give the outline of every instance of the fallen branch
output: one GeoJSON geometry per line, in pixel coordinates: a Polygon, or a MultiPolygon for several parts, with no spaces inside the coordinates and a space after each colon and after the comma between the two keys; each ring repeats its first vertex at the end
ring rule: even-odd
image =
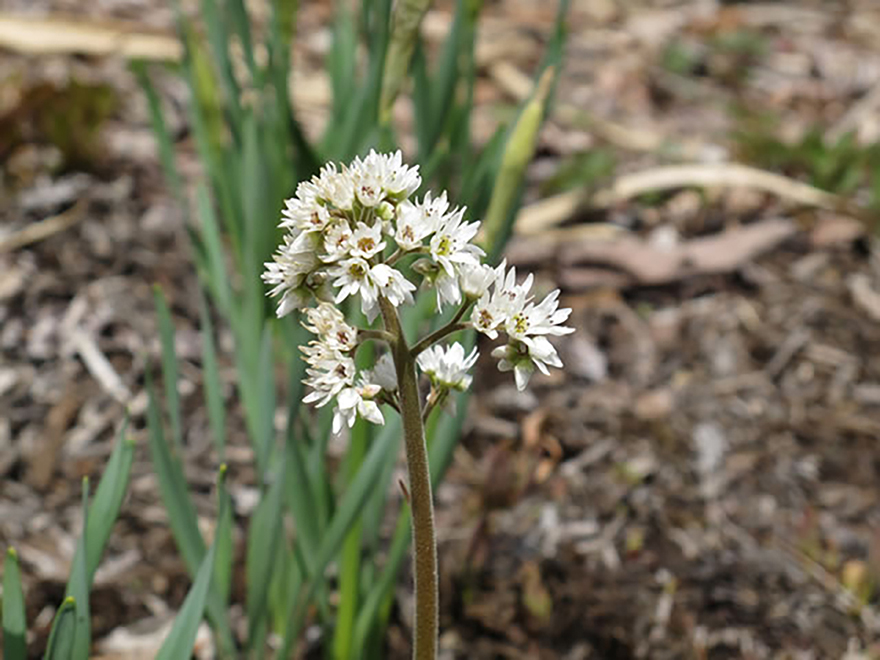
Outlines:
{"type": "Polygon", "coordinates": [[[637,237],[627,237],[610,241],[586,241],[567,245],[559,251],[560,283],[571,289],[583,289],[597,286],[624,287],[638,285],[661,285],[698,275],[729,273],[777,246],[796,234],[798,230],[793,220],[773,219],[746,226],[732,228],[712,236],[693,239],[671,247],[659,247],[637,237]]]}
{"type": "Polygon", "coordinates": [[[65,230],[79,222],[86,217],[85,211],[86,205],[85,200],[81,200],[69,209],[61,213],[30,224],[8,236],[0,237],[0,253],[9,252],[34,243],[41,241],[65,230]]]}
{"type": "Polygon", "coordinates": [[[28,55],[57,54],[74,53],[93,56],[119,55],[126,58],[156,61],[178,61],[182,56],[182,47],[176,36],[138,31],[134,26],[119,22],[73,20],[56,16],[47,18],[29,18],[3,13],[0,17],[0,48],[28,55]]]}
{"type": "Polygon", "coordinates": [[[747,188],[760,190],[798,204],[834,211],[853,216],[872,226],[877,220],[863,209],[836,195],[784,176],[735,163],[719,163],[664,166],[618,177],[609,187],[593,192],[577,190],[567,192],[526,207],[520,213],[515,226],[516,233],[524,235],[534,234],[565,221],[581,208],[609,208],[644,194],[690,187],[702,187],[747,188]]]}

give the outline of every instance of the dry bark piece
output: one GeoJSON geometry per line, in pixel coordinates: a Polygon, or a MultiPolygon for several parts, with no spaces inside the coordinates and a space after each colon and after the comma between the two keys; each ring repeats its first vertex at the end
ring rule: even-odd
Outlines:
{"type": "Polygon", "coordinates": [[[42,18],[23,17],[4,13],[0,15],[0,48],[28,55],[67,54],[81,54],[95,56],[119,55],[127,58],[157,61],[179,61],[183,51],[181,42],[174,36],[144,32],[136,26],[120,22],[71,20],[57,16],[42,18]]]}
{"type": "Polygon", "coordinates": [[[590,242],[572,245],[562,249],[560,256],[562,263],[568,265],[589,264],[594,267],[600,264],[631,276],[635,284],[656,285],[668,283],[690,276],[730,272],[778,245],[796,234],[797,228],[791,220],[776,219],[726,230],[715,236],[693,239],[667,249],[657,248],[640,239],[627,238],[609,243],[590,242]]]}

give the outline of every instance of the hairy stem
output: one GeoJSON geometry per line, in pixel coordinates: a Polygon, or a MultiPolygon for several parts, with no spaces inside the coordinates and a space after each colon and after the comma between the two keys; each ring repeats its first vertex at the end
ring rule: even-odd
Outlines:
{"type": "Polygon", "coordinates": [[[386,299],[379,299],[386,330],[396,337],[392,347],[398,382],[400,412],[402,421],[409,479],[409,489],[413,529],[413,567],[415,587],[415,611],[413,637],[413,660],[436,660],[439,626],[438,611],[439,595],[436,542],[431,484],[421,405],[416,372],[415,354],[410,350],[402,331],[396,309],[386,299]]]}

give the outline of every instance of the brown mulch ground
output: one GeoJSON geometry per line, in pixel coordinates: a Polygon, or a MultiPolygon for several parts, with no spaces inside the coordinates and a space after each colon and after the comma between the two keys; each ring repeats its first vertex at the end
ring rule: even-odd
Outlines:
{"type": "MultiPolygon", "coordinates": [[[[520,393],[487,362],[481,364],[467,432],[439,499],[444,658],[868,658],[880,656],[880,358],[880,265],[876,242],[851,213],[824,209],[747,185],[699,187],[686,179],[665,190],[580,208],[534,236],[515,237],[508,257],[537,274],[541,287],[562,286],[578,332],[559,344],[568,368],[520,393]]],[[[64,586],[79,524],[79,485],[82,475],[99,475],[127,403],[139,448],[132,485],[92,597],[97,653],[110,658],[122,631],[145,634],[167,623],[189,587],[160,503],[144,445],[143,370],[159,353],[150,286],[158,281],[170,298],[178,332],[188,439],[187,473],[206,523],[212,519],[213,457],[200,395],[198,310],[182,215],[164,188],[141,94],[122,60],[64,55],[20,55],[0,50],[0,543],[14,545],[22,556],[35,655],[41,648],[64,586]],[[71,123],[73,106],[101,121],[98,135],[59,133],[52,127],[71,123]],[[57,232],[24,245],[14,241],[45,218],[60,218],[57,232]]],[[[822,127],[829,145],[851,129],[861,145],[875,145],[880,134],[880,12],[874,2],[716,3],[573,1],[567,67],[530,176],[529,202],[561,192],[560,171],[583,168],[565,178],[602,190],[619,177],[679,162],[709,167],[731,160],[767,166],[737,133],[764,114],[777,118],[772,134],[794,143],[815,124],[822,127]],[[612,163],[589,175],[581,153],[612,163]]],[[[548,3],[508,0],[488,5],[475,135],[484,138],[520,94],[522,78],[536,63],[554,11],[548,3]]],[[[59,11],[168,29],[172,14],[146,1],[9,0],[3,11],[59,11]]],[[[326,90],[317,74],[325,44],[326,4],[304,8],[297,54],[304,66],[303,107],[311,131],[320,127],[326,90]]],[[[186,91],[172,76],[158,74],[185,172],[199,176],[185,124],[186,91]]],[[[233,427],[230,458],[234,499],[242,512],[253,494],[246,439],[233,427]]],[[[407,658],[408,581],[403,577],[388,657],[407,658]]],[[[846,197],[862,207],[871,201],[867,176],[846,197]]],[[[776,171],[807,182],[811,172],[790,162],[776,171]]],[[[442,31],[449,15],[440,9],[425,25],[430,34],[442,31]]]]}

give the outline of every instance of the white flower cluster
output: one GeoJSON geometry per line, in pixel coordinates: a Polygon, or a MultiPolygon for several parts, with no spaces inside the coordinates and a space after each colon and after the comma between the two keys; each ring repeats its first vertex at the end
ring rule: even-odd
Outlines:
{"type": "MultiPolygon", "coordinates": [[[[397,266],[409,255],[420,256],[407,272],[419,275],[424,286],[436,288],[438,311],[444,304],[463,305],[457,320],[473,305],[469,325],[495,340],[501,330],[509,337],[506,345],[493,351],[501,370],[514,370],[517,386],[524,389],[535,367],[547,374],[547,367],[562,364],[546,335],[562,335],[573,330],[562,326],[571,310],[558,309],[558,290],[536,305],[530,294],[532,277],[517,285],[515,269],[507,270],[504,263],[494,269],[480,262],[485,253],[472,242],[480,223],[464,221],[464,209],[451,207],[444,192],[437,197],[428,193],[419,201],[412,196],[422,183],[417,167],[404,165],[401,153],[383,154],[373,152],[347,166],[326,165],[317,176],[298,185],[294,199],[287,200],[280,226],[287,231],[284,241],[262,275],[273,296],[280,296],[277,312],[279,317],[318,301],[318,306],[307,310],[305,326],[318,337],[302,350],[308,366],[306,383],[312,390],[304,401],[323,406],[335,399],[334,431],[353,424],[358,415],[379,425],[384,422],[379,403],[396,404],[396,369],[387,353],[371,371],[358,374],[353,359],[360,337],[336,306],[351,296],[359,297],[361,310],[372,325],[379,313],[381,299],[395,307],[412,303],[416,286],[397,266]]],[[[418,356],[418,365],[436,388],[464,390],[472,381],[467,372],[477,360],[476,349],[468,355],[459,343],[448,348],[426,347],[418,356]]]]}

